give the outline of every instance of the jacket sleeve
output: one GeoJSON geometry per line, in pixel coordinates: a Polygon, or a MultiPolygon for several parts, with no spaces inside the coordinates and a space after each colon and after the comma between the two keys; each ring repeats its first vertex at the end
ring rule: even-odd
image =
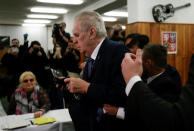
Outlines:
{"type": "Polygon", "coordinates": [[[160,129],[161,131],[164,130],[166,131],[174,129],[175,115],[174,105],[170,103],[167,102],[159,97],[148,88],[142,81],[135,83],[131,90],[131,91],[128,96],[126,105],[125,110],[125,118],[127,121],[132,123],[137,122],[142,122],[144,126],[143,128],[152,131],[160,129]]]}

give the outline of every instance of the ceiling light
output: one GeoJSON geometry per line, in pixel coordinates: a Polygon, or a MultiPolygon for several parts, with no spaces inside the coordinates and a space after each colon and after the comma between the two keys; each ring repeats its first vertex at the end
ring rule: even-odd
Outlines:
{"type": "Polygon", "coordinates": [[[22,24],[22,26],[35,27],[44,27],[46,25],[44,24],[22,24]]]}
{"type": "Polygon", "coordinates": [[[124,31],[126,28],[126,26],[121,26],[124,31]]]}
{"type": "Polygon", "coordinates": [[[42,7],[33,7],[32,9],[31,7],[31,12],[37,12],[46,13],[50,13],[63,14],[67,13],[67,9],[61,8],[56,8],[42,7]]]}
{"type": "Polygon", "coordinates": [[[81,0],[36,0],[39,2],[47,3],[51,3],[64,4],[69,4],[78,5],[83,3],[85,1],[81,0]]]}
{"type": "Polygon", "coordinates": [[[124,17],[128,17],[128,12],[118,11],[112,11],[104,13],[104,15],[109,16],[113,16],[124,17]]]}
{"type": "Polygon", "coordinates": [[[112,17],[102,17],[103,20],[106,21],[112,22],[118,20],[116,18],[112,17]]]}
{"type": "Polygon", "coordinates": [[[26,23],[36,23],[47,24],[52,22],[49,20],[39,20],[35,19],[37,20],[33,19],[27,19],[23,21],[26,23]]]}
{"type": "Polygon", "coordinates": [[[35,14],[31,14],[26,16],[29,18],[40,18],[53,19],[57,19],[59,17],[55,15],[49,15],[35,14]]]}

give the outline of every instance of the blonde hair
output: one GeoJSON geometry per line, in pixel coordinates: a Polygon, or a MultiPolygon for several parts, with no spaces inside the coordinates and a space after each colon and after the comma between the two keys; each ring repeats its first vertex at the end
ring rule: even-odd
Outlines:
{"type": "Polygon", "coordinates": [[[26,71],[24,72],[20,75],[19,81],[21,85],[22,81],[23,82],[25,76],[27,75],[31,75],[34,79],[35,83],[36,81],[36,77],[33,72],[29,71],[26,71]]]}

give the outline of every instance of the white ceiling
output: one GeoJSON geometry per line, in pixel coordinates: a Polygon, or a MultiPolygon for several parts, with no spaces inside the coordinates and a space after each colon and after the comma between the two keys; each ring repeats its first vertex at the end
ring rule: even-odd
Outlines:
{"type": "MultiPolygon", "coordinates": [[[[57,7],[61,7],[65,8],[69,10],[68,13],[75,12],[80,10],[86,7],[91,5],[95,5],[95,3],[101,1],[106,1],[104,0],[84,0],[84,3],[80,5],[64,5],[56,4],[42,3],[38,2],[35,0],[0,0],[0,24],[22,24],[24,20],[25,19],[27,18],[27,14],[32,14],[29,9],[35,6],[42,6],[57,7]]],[[[113,2],[106,5],[98,5],[98,8],[94,10],[98,12],[101,14],[102,14],[108,11],[115,10],[127,10],[126,6],[127,0],[113,0],[113,2]]],[[[127,21],[126,18],[120,18],[119,21],[127,21]]],[[[63,19],[61,18],[65,15],[59,15],[59,18],[57,19],[63,19]]],[[[33,14],[35,14],[34,12],[33,14]]]]}

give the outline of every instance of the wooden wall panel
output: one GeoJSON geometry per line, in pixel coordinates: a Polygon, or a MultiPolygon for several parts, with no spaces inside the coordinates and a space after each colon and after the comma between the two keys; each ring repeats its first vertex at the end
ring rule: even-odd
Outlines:
{"type": "Polygon", "coordinates": [[[177,43],[178,45],[177,50],[177,54],[169,54],[168,57],[168,63],[176,68],[179,72],[180,73],[183,85],[185,84],[188,76],[188,70],[190,62],[191,56],[194,52],[194,25],[192,24],[180,24],[160,23],[153,23],[143,22],[140,22],[136,23],[128,24],[126,30],[126,36],[131,33],[137,33],[146,34],[150,39],[150,43],[162,44],[161,43],[161,32],[177,32],[177,43]]]}
{"type": "Polygon", "coordinates": [[[133,23],[131,24],[130,24],[126,26],[126,30],[125,35],[127,36],[129,34],[138,32],[138,23],[133,23]]]}

